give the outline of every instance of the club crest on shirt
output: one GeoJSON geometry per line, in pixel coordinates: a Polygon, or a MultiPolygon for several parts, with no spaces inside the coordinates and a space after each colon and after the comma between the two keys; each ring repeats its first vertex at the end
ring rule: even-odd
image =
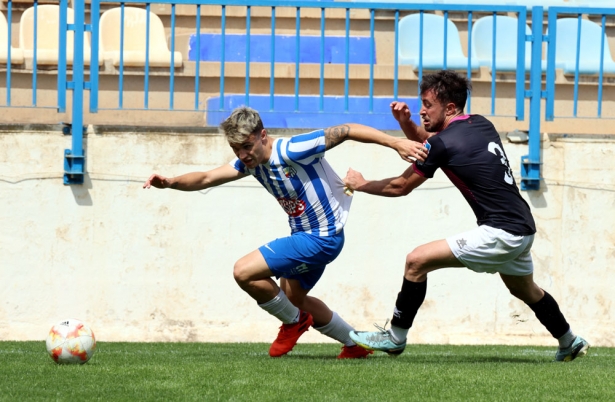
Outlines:
{"type": "Polygon", "coordinates": [[[283,168],[283,172],[286,178],[290,178],[294,177],[297,173],[297,172],[292,166],[288,166],[283,168]]]}
{"type": "Polygon", "coordinates": [[[305,202],[299,199],[277,198],[278,202],[289,216],[296,217],[301,216],[305,212],[306,206],[305,202]]]}
{"type": "MultiPolygon", "coordinates": [[[[427,149],[428,154],[431,148],[431,145],[426,139],[423,143],[424,147],[427,148],[427,149]]],[[[423,164],[423,162],[417,160],[416,163],[418,166],[422,166],[423,164]]]]}

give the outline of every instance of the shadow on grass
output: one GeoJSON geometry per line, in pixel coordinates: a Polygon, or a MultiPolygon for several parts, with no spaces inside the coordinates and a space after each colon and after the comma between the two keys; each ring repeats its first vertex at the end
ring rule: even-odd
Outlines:
{"type": "Polygon", "coordinates": [[[276,358],[271,358],[272,361],[279,360],[290,360],[307,361],[312,360],[335,361],[345,362],[356,361],[374,361],[383,362],[389,360],[393,363],[398,364],[406,364],[410,365],[425,364],[460,363],[476,363],[480,364],[503,363],[526,364],[551,364],[553,359],[543,358],[537,358],[506,356],[451,356],[437,355],[431,356],[410,354],[397,356],[389,356],[385,353],[380,352],[376,352],[365,359],[337,359],[337,355],[325,354],[303,354],[300,352],[291,352],[290,354],[276,358]]]}

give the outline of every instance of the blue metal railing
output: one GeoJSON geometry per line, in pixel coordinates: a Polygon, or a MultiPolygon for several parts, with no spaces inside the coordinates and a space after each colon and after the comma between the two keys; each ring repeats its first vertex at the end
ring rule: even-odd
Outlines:
{"type": "MultiPolygon", "coordinates": [[[[448,51],[454,45],[448,42],[451,12],[467,16],[467,64],[464,68],[468,78],[472,78],[475,63],[473,49],[473,29],[476,14],[486,14],[495,17],[503,13],[517,16],[517,48],[515,78],[515,109],[513,119],[525,119],[525,99],[529,99],[529,153],[522,158],[521,187],[526,190],[540,189],[540,100],[546,98],[545,116],[548,121],[554,119],[555,70],[560,67],[556,52],[557,20],[563,15],[576,17],[577,35],[575,39],[573,110],[572,117],[578,117],[579,77],[585,73],[585,59],[581,56],[585,32],[583,15],[597,15],[601,18],[598,68],[597,117],[602,117],[603,78],[612,61],[605,57],[608,46],[605,39],[606,16],[615,15],[615,8],[567,7],[550,7],[548,11],[547,34],[543,35],[543,18],[545,11],[540,7],[532,8],[532,34],[526,35],[527,8],[523,6],[469,4],[354,2],[283,1],[263,0],[175,0],[171,2],[154,0],[146,3],[145,58],[143,69],[143,107],[137,110],[154,110],[150,104],[150,52],[151,4],[170,4],[169,22],[171,63],[168,69],[169,91],[168,106],[162,110],[225,111],[227,88],[225,67],[229,59],[226,50],[228,36],[227,11],[229,7],[243,8],[245,12],[245,54],[244,101],[250,105],[252,90],[251,64],[255,55],[252,48],[252,7],[271,9],[271,29],[270,36],[268,109],[273,113],[281,113],[276,102],[276,68],[278,62],[276,23],[279,17],[276,11],[283,8],[295,10],[294,49],[294,77],[293,113],[300,115],[304,110],[300,107],[301,93],[301,57],[310,49],[302,48],[302,38],[309,36],[302,26],[302,10],[316,10],[320,12],[319,54],[315,63],[319,63],[318,114],[327,115],[325,79],[327,61],[325,51],[328,39],[325,12],[329,10],[343,10],[343,112],[348,114],[348,121],[364,113],[391,117],[375,110],[376,26],[376,12],[388,12],[391,18],[379,18],[378,27],[394,34],[394,42],[391,99],[400,99],[400,42],[408,39],[399,28],[404,15],[419,14],[418,63],[412,67],[420,80],[424,73],[425,56],[432,56],[432,43],[425,34],[424,16],[438,11],[443,18],[442,69],[451,66],[448,51]],[[175,100],[176,90],[175,49],[176,45],[177,5],[193,6],[195,11],[194,29],[196,49],[194,60],[194,101],[191,108],[177,107],[175,100]],[[211,110],[198,100],[202,90],[201,63],[205,61],[201,53],[201,14],[203,6],[220,7],[219,99],[211,110]],[[350,107],[350,100],[358,90],[350,88],[352,57],[351,11],[367,11],[369,18],[369,44],[364,52],[369,52],[367,98],[367,111],[358,113],[350,107]],[[548,42],[547,51],[545,91],[543,84],[542,42],[548,42]],[[525,42],[531,43],[531,65],[529,73],[525,69],[525,42]],[[529,76],[529,90],[525,85],[529,76]]],[[[85,24],[86,6],[83,2],[74,2],[74,23],[67,20],[67,0],[59,0],[59,31],[57,111],[66,111],[66,90],[73,90],[72,127],[72,149],[65,152],[65,184],[82,183],[85,161],[82,143],[83,111],[81,107],[84,89],[89,92],[91,114],[103,110],[135,110],[134,104],[127,108],[124,99],[126,74],[124,53],[125,39],[124,24],[120,25],[120,46],[118,71],[118,102],[116,108],[99,105],[100,73],[99,69],[101,5],[118,7],[118,3],[102,0],[91,0],[89,6],[90,24],[85,24]],[[91,36],[89,81],[85,81],[83,42],[86,32],[91,36]],[[72,80],[68,82],[67,49],[67,34],[70,30],[74,35],[72,80]]],[[[497,18],[493,18],[492,29],[490,100],[490,111],[480,110],[474,112],[498,116],[496,104],[498,84],[496,60],[500,51],[496,46],[497,18]]],[[[32,67],[32,107],[41,107],[37,102],[38,83],[37,24],[38,2],[33,2],[34,20],[32,67]]],[[[16,107],[11,97],[11,77],[14,72],[9,62],[6,68],[6,107],[16,107]]],[[[126,0],[119,3],[123,22],[127,6],[143,7],[142,0],[126,0]]],[[[8,39],[10,44],[10,28],[13,18],[12,0],[8,0],[5,5],[9,26],[8,39]]],[[[472,111],[472,97],[467,102],[467,113],[472,111]]]]}
{"type": "MultiPolygon", "coordinates": [[[[398,26],[401,13],[417,12],[421,13],[439,11],[444,13],[444,20],[448,20],[448,12],[467,12],[469,16],[469,31],[468,50],[472,47],[471,40],[472,12],[511,13],[517,14],[520,21],[525,21],[527,9],[523,6],[473,5],[414,4],[368,3],[355,2],[345,3],[306,1],[267,1],[263,0],[241,1],[221,1],[201,0],[197,3],[193,0],[176,0],[170,4],[174,9],[175,5],[194,5],[196,17],[195,32],[200,32],[200,7],[205,5],[221,7],[221,24],[220,35],[223,42],[226,36],[226,9],[231,6],[236,7],[245,7],[246,16],[245,103],[250,104],[251,85],[250,68],[251,50],[250,37],[252,32],[251,19],[251,10],[253,6],[271,8],[272,31],[271,76],[271,82],[275,74],[275,48],[274,43],[276,15],[275,10],[283,7],[296,9],[295,28],[296,43],[295,50],[295,111],[299,111],[300,82],[301,24],[301,9],[320,9],[322,14],[321,37],[325,36],[325,24],[324,11],[330,9],[341,9],[346,11],[345,23],[344,98],[344,110],[350,113],[348,102],[350,94],[350,62],[349,58],[350,46],[350,10],[368,10],[370,14],[370,52],[375,55],[375,10],[387,10],[394,11],[396,16],[394,25],[397,47],[399,42],[398,26]]],[[[524,120],[524,79],[517,79],[516,88],[517,100],[514,117],[520,120],[524,120]]],[[[225,45],[221,46],[220,64],[220,109],[224,109],[225,83],[225,45]]],[[[371,60],[369,66],[369,87],[367,95],[370,100],[369,112],[373,112],[374,76],[375,61],[371,60]]],[[[123,101],[124,81],[125,74],[121,57],[119,69],[119,100],[117,109],[126,109],[123,101]]],[[[173,105],[173,99],[175,71],[169,68],[170,96],[169,109],[176,109],[173,105]]],[[[397,100],[399,94],[399,81],[398,68],[394,69],[392,97],[397,100]]],[[[492,102],[491,114],[495,115],[496,81],[494,77],[491,90],[492,102]]],[[[145,70],[145,96],[147,100],[149,89],[147,83],[149,75],[149,66],[146,61],[145,70]]],[[[143,3],[138,0],[126,0],[120,3],[121,7],[143,3]]],[[[448,47],[446,31],[443,46],[445,50],[443,68],[447,67],[446,51],[448,47]]],[[[96,24],[100,12],[91,11],[92,27],[96,24]]],[[[419,56],[421,60],[426,50],[423,44],[425,40],[421,31],[421,48],[419,56]]],[[[171,31],[175,30],[176,18],[173,10],[170,17],[171,31]]],[[[99,10],[100,4],[109,3],[101,0],[92,0],[91,5],[99,10]]],[[[469,50],[467,76],[471,79],[471,51],[469,50]]],[[[195,91],[194,111],[199,108],[198,91],[195,91]]],[[[422,79],[423,71],[422,62],[418,62],[418,77],[422,79]]],[[[195,74],[195,89],[200,88],[200,74],[195,74]]],[[[152,1],[147,3],[147,8],[151,4],[169,4],[164,1],[152,1]]],[[[321,58],[321,80],[324,76],[324,58],[321,58]]],[[[92,85],[98,86],[98,74],[92,77],[92,85]]],[[[325,89],[323,81],[320,86],[320,97],[324,96],[325,89]]],[[[270,97],[275,94],[274,84],[270,82],[270,97]]],[[[395,51],[395,65],[399,66],[399,60],[395,51]]],[[[526,41],[520,32],[519,41],[526,41]]],[[[150,109],[146,100],[143,109],[150,109]]],[[[471,110],[471,97],[468,102],[468,109],[471,110]]],[[[200,49],[201,43],[197,35],[197,43],[200,49]]],[[[196,61],[201,62],[199,51],[196,61]]],[[[97,104],[97,99],[92,99],[91,103],[97,104]]],[[[92,92],[91,97],[96,98],[97,94],[92,92]]],[[[172,33],[171,38],[172,47],[174,42],[172,33]]],[[[269,107],[274,110],[273,101],[269,107]]],[[[518,62],[521,67],[522,58],[518,62]]],[[[325,111],[321,104],[321,111],[325,111]]]]}

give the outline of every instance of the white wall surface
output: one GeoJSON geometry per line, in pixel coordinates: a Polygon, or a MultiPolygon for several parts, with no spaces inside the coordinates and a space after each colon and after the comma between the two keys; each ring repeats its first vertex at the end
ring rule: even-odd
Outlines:
{"type": "MultiPolygon", "coordinates": [[[[90,322],[100,341],[271,342],[277,334],[279,322],[260,309],[234,282],[231,271],[235,260],[274,238],[288,235],[287,217],[274,199],[251,178],[201,192],[188,193],[171,190],[142,189],[142,184],[153,171],[170,176],[196,170],[206,170],[228,162],[233,155],[223,137],[213,134],[90,131],[86,138],[87,172],[85,185],[63,186],[63,150],[70,147],[70,137],[55,131],[31,131],[0,132],[0,340],[43,340],[53,323],[70,316],[90,322]]],[[[597,346],[614,346],[615,308],[613,263],[615,252],[615,138],[551,138],[543,136],[543,183],[541,191],[522,193],[532,208],[538,229],[533,251],[536,281],[556,298],[573,329],[597,346]]],[[[357,329],[368,330],[390,318],[401,283],[405,255],[416,246],[476,227],[471,208],[441,172],[407,197],[395,199],[356,194],[346,229],[346,247],[338,259],[330,265],[311,295],[321,298],[357,329]]],[[[446,269],[429,274],[427,296],[408,338],[413,343],[556,345],[528,307],[511,296],[496,275],[474,273],[465,269],[446,269]]],[[[347,142],[328,152],[327,158],[342,177],[350,166],[364,173],[367,178],[381,178],[401,173],[407,166],[394,151],[373,145],[347,142]]],[[[527,151],[527,144],[504,144],[519,183],[519,160],[527,151]]],[[[300,342],[330,342],[315,330],[310,330],[300,342]]]]}

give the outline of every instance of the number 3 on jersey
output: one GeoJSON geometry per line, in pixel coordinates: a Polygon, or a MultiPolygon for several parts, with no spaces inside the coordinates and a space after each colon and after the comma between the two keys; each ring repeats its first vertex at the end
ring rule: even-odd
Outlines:
{"type": "Polygon", "coordinates": [[[506,168],[504,176],[504,181],[508,184],[513,184],[514,182],[512,175],[512,171],[508,161],[505,154],[502,149],[498,144],[494,142],[490,142],[488,146],[488,151],[499,157],[501,162],[506,168]]]}

